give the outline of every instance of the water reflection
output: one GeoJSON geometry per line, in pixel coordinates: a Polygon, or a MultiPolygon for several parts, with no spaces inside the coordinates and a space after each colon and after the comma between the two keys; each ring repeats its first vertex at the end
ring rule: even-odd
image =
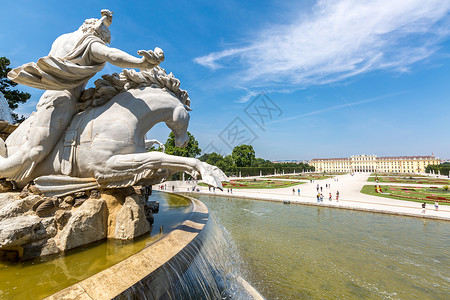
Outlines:
{"type": "Polygon", "coordinates": [[[229,200],[225,198],[202,196],[198,198],[206,203],[211,212],[230,233],[236,244],[243,262],[247,280],[269,299],[330,299],[342,298],[411,299],[446,299],[450,292],[450,235],[450,226],[449,222],[362,212],[319,207],[292,205],[252,200],[238,199],[229,200]]]}

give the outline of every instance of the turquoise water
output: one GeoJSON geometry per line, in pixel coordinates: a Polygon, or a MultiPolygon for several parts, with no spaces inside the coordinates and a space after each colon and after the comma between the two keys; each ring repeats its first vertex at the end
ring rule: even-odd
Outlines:
{"type": "Polygon", "coordinates": [[[221,225],[229,232],[242,260],[243,276],[268,299],[450,299],[450,222],[430,220],[329,208],[283,204],[253,200],[208,196],[197,197],[205,203],[221,225]]]}
{"type": "Polygon", "coordinates": [[[39,259],[18,263],[10,263],[0,262],[0,299],[41,299],[93,275],[111,266],[141,250],[174,229],[187,218],[190,208],[190,201],[183,197],[177,195],[154,192],[148,200],[160,202],[159,213],[154,215],[154,222],[151,233],[144,235],[132,242],[114,241],[102,241],[72,250],[64,255],[54,256],[44,259],[39,259]]]}

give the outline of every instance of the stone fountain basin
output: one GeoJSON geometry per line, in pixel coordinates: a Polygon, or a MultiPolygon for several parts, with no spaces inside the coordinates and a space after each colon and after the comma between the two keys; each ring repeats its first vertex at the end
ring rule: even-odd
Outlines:
{"type": "Polygon", "coordinates": [[[157,298],[167,290],[170,283],[165,279],[167,270],[166,266],[176,261],[177,268],[176,272],[182,273],[189,267],[189,263],[182,259],[178,259],[178,256],[182,255],[183,250],[189,248],[189,252],[194,256],[196,255],[189,246],[193,241],[199,243],[205,236],[202,231],[208,219],[209,214],[206,206],[201,202],[193,198],[189,198],[192,209],[187,219],[180,224],[177,228],[150,246],[111,267],[100,272],[80,282],[66,288],[46,298],[47,299],[102,299],[123,298],[132,299],[150,293],[153,298],[157,298]],[[180,264],[181,260],[186,263],[180,264]]]}

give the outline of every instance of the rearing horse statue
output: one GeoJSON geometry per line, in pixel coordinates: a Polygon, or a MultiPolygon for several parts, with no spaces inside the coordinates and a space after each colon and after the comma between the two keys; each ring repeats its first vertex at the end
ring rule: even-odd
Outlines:
{"type": "MultiPolygon", "coordinates": [[[[186,91],[179,89],[179,81],[171,74],[167,75],[162,68],[157,67],[148,71],[125,70],[120,74],[106,75],[95,83],[96,87],[85,91],[81,98],[79,113],[73,119],[65,134],[61,138],[51,153],[33,169],[31,174],[16,183],[21,187],[33,179],[43,194],[58,196],[94,188],[115,188],[141,184],[157,184],[179,170],[195,175],[200,174],[205,183],[222,189],[221,181],[227,180],[225,174],[218,168],[202,162],[194,158],[179,157],[155,151],[146,152],[145,134],[157,123],[165,122],[175,135],[175,144],[179,147],[187,145],[188,139],[187,131],[189,120],[190,101],[186,91]]],[[[11,135],[6,141],[9,156],[20,138],[20,130],[11,135]]]]}

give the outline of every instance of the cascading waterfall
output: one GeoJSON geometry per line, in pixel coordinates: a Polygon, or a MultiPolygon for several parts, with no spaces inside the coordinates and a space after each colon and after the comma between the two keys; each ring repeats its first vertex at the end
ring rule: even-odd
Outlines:
{"type": "Polygon", "coordinates": [[[210,213],[207,223],[201,233],[179,254],[154,273],[141,284],[133,288],[134,297],[146,299],[203,299],[207,300],[218,299],[262,299],[258,292],[251,287],[240,275],[239,255],[228,233],[216,221],[210,213]]]}

